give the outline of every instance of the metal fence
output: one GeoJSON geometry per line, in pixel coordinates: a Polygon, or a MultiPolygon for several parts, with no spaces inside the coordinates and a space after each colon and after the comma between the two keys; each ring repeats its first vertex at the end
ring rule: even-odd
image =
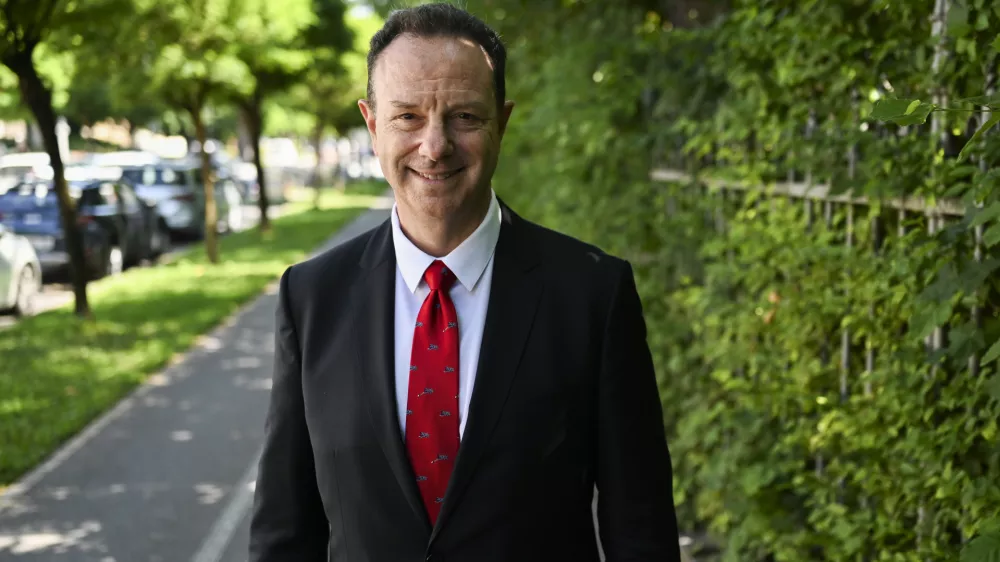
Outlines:
{"type": "MultiPolygon", "coordinates": [[[[661,167],[651,171],[650,177],[653,181],[689,184],[698,189],[701,199],[708,198],[710,210],[705,211],[705,225],[719,234],[725,233],[728,213],[735,199],[753,192],[765,194],[765,200],[780,197],[800,202],[806,217],[807,230],[816,220],[823,220],[828,227],[835,228],[834,215],[843,212],[842,235],[839,240],[849,248],[855,248],[858,242],[855,230],[857,219],[870,212],[872,231],[867,239],[873,256],[877,258],[887,236],[905,236],[908,228],[918,225],[925,228],[928,235],[933,235],[966,214],[965,208],[960,202],[952,200],[929,201],[921,197],[891,198],[876,201],[849,193],[834,193],[829,184],[812,182],[812,172],[805,171],[805,181],[795,181],[793,173],[789,172],[787,181],[766,184],[720,179],[709,174],[696,177],[675,168],[661,167]],[[894,228],[887,228],[885,208],[895,215],[894,228]]],[[[858,366],[863,365],[864,393],[871,396],[872,390],[869,376],[873,372],[879,351],[867,341],[863,347],[863,357],[856,356],[860,348],[853,346],[851,329],[846,327],[840,330],[838,361],[840,376],[839,384],[841,401],[848,400],[852,372],[857,374],[858,366]]],[[[984,260],[983,225],[971,228],[969,244],[976,262],[984,260]]],[[[935,329],[924,341],[929,354],[941,350],[946,344],[947,325],[935,329]]],[[[980,376],[980,358],[974,354],[968,358],[967,374],[973,377],[980,376]]],[[[925,503],[920,505],[915,517],[918,529],[924,530],[928,517],[925,503]]],[[[983,311],[976,305],[965,312],[981,330],[983,311]]],[[[825,460],[821,453],[816,455],[814,467],[817,475],[823,475],[825,460]]],[[[856,155],[852,149],[848,157],[849,179],[853,179],[856,155]]],[[[668,214],[676,210],[676,201],[668,201],[668,214]]],[[[830,351],[836,351],[835,342],[828,342],[830,351]]],[[[869,306],[868,314],[874,314],[874,303],[869,306]]],[[[986,170],[986,162],[980,162],[980,169],[986,170]]],[[[970,538],[962,535],[960,541],[965,542],[970,538]]],[[[862,498],[863,505],[868,505],[869,499],[862,498]]],[[[923,533],[918,531],[918,546],[923,533]]],[[[931,365],[932,376],[936,367],[931,365]]]]}

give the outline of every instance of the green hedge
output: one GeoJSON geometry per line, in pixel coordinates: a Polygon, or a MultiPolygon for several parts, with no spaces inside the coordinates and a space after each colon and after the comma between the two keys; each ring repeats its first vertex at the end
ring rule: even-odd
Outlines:
{"type": "Polygon", "coordinates": [[[725,561],[948,561],[960,558],[985,561],[1000,514],[1000,403],[997,245],[1000,240],[999,142],[991,135],[963,163],[954,159],[977,125],[974,105],[957,100],[990,92],[995,81],[1000,10],[984,0],[947,0],[946,26],[936,32],[930,22],[936,2],[871,0],[684,2],[568,0],[477,0],[466,3],[501,31],[509,44],[508,90],[516,105],[495,187],[520,213],[633,260],[644,301],[676,470],[676,497],[684,530],[706,532],[721,544],[725,561]],[[659,165],[686,169],[703,178],[728,178],[759,185],[788,177],[832,182],[834,191],[869,196],[872,205],[852,207],[824,204],[768,195],[766,189],[720,191],[697,184],[652,182],[648,172],[659,165]],[[935,112],[928,123],[904,127],[871,119],[876,100],[896,97],[936,101],[957,111],[935,112]],[[931,235],[927,216],[912,212],[901,218],[887,203],[893,197],[923,197],[933,202],[947,196],[969,210],[964,217],[945,218],[931,235]],[[974,259],[976,225],[980,228],[979,259],[974,259]],[[942,343],[928,350],[927,335],[942,343]]]}

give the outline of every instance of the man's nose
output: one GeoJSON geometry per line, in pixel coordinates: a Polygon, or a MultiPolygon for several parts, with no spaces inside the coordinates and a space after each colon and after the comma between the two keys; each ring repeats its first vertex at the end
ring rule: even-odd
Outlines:
{"type": "Polygon", "coordinates": [[[447,127],[443,122],[434,120],[425,128],[423,136],[420,146],[419,154],[423,157],[436,162],[440,161],[452,153],[454,146],[447,127]]]}

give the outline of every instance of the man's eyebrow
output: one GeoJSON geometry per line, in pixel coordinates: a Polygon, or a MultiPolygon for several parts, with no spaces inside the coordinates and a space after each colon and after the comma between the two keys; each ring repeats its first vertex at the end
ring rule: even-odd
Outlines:
{"type": "Polygon", "coordinates": [[[419,106],[415,103],[394,100],[389,103],[394,107],[402,109],[413,109],[419,106]]]}
{"type": "MultiPolygon", "coordinates": [[[[485,112],[488,110],[488,106],[482,102],[474,101],[469,101],[457,103],[449,109],[453,110],[470,109],[485,112]]],[[[419,107],[419,104],[411,102],[407,102],[398,100],[390,100],[390,105],[398,109],[415,109],[419,107]]]]}
{"type": "Polygon", "coordinates": [[[486,112],[488,110],[488,106],[486,104],[476,101],[469,101],[455,104],[452,108],[453,110],[464,109],[470,109],[482,112],[486,112]]]}

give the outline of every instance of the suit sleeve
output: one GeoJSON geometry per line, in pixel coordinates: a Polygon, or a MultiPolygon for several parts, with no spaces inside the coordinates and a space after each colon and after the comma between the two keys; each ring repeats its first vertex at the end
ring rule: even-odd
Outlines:
{"type": "Polygon", "coordinates": [[[607,562],[680,562],[679,540],[673,495],[672,468],[663,425],[663,416],[651,354],[646,339],[646,326],[631,266],[626,264],[620,268],[612,295],[604,337],[598,394],[597,455],[598,520],[601,539],[607,562]]]}
{"type": "Polygon", "coordinates": [[[266,419],[264,445],[259,465],[250,531],[249,562],[326,562],[329,529],[318,491],[313,458],[304,412],[300,349],[289,305],[289,278],[292,272],[290,267],[281,277],[276,314],[274,367],[270,403],[266,419]]]}

